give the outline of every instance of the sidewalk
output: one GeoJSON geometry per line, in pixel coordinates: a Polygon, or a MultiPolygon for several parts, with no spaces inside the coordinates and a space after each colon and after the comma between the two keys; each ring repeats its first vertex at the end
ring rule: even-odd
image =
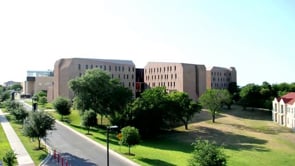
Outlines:
{"type": "Polygon", "coordinates": [[[17,160],[19,166],[33,166],[35,165],[33,161],[20,140],[12,127],[4,115],[4,114],[0,108],[0,122],[5,133],[12,149],[16,154],[17,160]]]}

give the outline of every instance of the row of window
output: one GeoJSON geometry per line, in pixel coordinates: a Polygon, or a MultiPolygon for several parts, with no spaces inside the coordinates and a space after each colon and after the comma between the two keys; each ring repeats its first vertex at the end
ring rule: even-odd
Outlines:
{"type": "MultiPolygon", "coordinates": [[[[222,72],[211,72],[211,76],[222,76],[222,72]]],[[[229,72],[224,72],[223,75],[225,76],[229,75],[227,76],[231,76],[231,73],[229,72]],[[227,73],[228,73],[228,74],[227,75],[227,73]]]]}
{"type": "MultiPolygon", "coordinates": [[[[86,64],[85,67],[86,71],[88,69],[93,69],[94,67],[96,68],[100,68],[102,70],[107,70],[107,66],[105,65],[95,65],[95,67],[92,63],[91,65],[86,64]]],[[[120,71],[124,72],[125,71],[125,67],[123,66],[114,66],[114,71],[120,71]]],[[[132,70],[133,73],[135,69],[133,68],[135,67],[130,68],[132,67],[128,66],[128,72],[130,72],[132,70]]],[[[81,64],[78,64],[78,69],[81,70],[82,66],[81,64]]],[[[112,66],[109,65],[108,68],[109,71],[112,71],[112,66]]]]}
{"type": "Polygon", "coordinates": [[[176,84],[175,82],[158,82],[158,84],[155,82],[151,82],[153,83],[148,83],[149,88],[150,87],[163,86],[164,86],[168,88],[175,88],[176,84]]]}
{"type": "Polygon", "coordinates": [[[228,88],[228,84],[226,83],[211,83],[211,87],[214,88],[228,88]]]}
{"type": "MultiPolygon", "coordinates": [[[[148,74],[146,77],[146,80],[150,80],[150,77],[152,81],[153,80],[159,79],[157,80],[162,79],[169,79],[169,75],[167,74],[163,74],[165,75],[151,75],[151,78],[148,74]]],[[[170,79],[177,79],[177,74],[171,74],[170,77],[170,79]]]]}
{"type": "Polygon", "coordinates": [[[176,71],[176,66],[171,67],[173,66],[166,66],[164,67],[151,68],[145,69],[145,74],[147,74],[147,72],[150,73],[156,73],[167,72],[171,72],[172,70],[176,71]]]}
{"type": "Polygon", "coordinates": [[[220,82],[230,82],[230,78],[219,77],[215,78],[217,77],[213,77],[212,79],[215,83],[215,81],[220,82]]]}

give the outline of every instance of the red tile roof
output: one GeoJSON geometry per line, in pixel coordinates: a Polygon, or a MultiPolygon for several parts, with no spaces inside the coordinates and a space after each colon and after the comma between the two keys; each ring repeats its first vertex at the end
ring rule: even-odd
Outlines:
{"type": "Polygon", "coordinates": [[[295,92],[290,92],[285,95],[279,98],[278,99],[279,102],[281,99],[285,102],[284,103],[292,105],[295,101],[295,92]]]}

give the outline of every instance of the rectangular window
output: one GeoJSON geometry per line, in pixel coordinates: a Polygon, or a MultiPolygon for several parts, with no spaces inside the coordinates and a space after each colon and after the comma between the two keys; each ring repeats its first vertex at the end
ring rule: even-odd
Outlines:
{"type": "Polygon", "coordinates": [[[81,64],[78,64],[78,68],[80,71],[81,67],[81,64]]]}
{"type": "Polygon", "coordinates": [[[88,69],[88,65],[86,65],[86,69],[88,69]]]}
{"type": "Polygon", "coordinates": [[[111,66],[109,66],[109,71],[111,71],[111,66]]]}

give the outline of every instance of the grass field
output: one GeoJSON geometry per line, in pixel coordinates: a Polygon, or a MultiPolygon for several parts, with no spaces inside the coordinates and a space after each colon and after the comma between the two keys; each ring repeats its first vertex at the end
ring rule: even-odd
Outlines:
{"type": "MultiPolygon", "coordinates": [[[[248,165],[274,165],[272,166],[282,165],[286,166],[290,165],[294,165],[295,157],[295,133],[289,129],[280,126],[272,122],[270,112],[258,110],[249,110],[245,111],[236,106],[231,110],[225,110],[221,115],[217,116],[216,123],[212,124],[209,112],[204,111],[196,115],[189,126],[189,130],[185,131],[183,125],[177,128],[173,131],[164,133],[153,140],[148,140],[142,141],[139,145],[132,147],[131,152],[135,155],[131,156],[126,156],[127,148],[123,146],[119,146],[115,134],[111,136],[111,148],[143,166],[151,166],[156,165],[167,166],[186,165],[192,151],[191,143],[197,138],[206,139],[214,141],[218,144],[223,146],[225,152],[228,157],[228,165],[248,165]]],[[[70,123],[66,123],[86,135],[86,131],[80,127],[79,114],[74,110],[69,117],[70,123]]],[[[105,130],[99,129],[93,129],[89,137],[105,145],[106,135],[105,130]]]]}

